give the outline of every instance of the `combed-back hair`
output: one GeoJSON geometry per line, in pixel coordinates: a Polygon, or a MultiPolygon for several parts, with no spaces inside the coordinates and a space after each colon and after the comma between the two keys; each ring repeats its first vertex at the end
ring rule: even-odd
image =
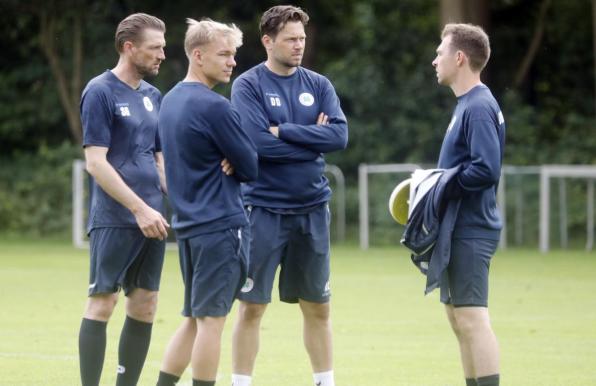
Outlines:
{"type": "Polygon", "coordinates": [[[157,17],[143,13],[136,13],[128,16],[120,22],[116,30],[115,37],[115,47],[118,53],[122,52],[122,49],[126,41],[130,41],[136,44],[142,42],[143,38],[144,29],[154,29],[165,33],[166,30],[165,23],[157,17]]]}

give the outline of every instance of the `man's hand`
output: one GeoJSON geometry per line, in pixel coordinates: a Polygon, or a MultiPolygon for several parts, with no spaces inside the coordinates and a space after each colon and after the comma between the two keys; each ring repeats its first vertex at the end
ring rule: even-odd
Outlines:
{"type": "Polygon", "coordinates": [[[323,125],[328,124],[328,117],[325,113],[321,112],[318,117],[317,120],[317,125],[323,125]]]}
{"type": "Polygon", "coordinates": [[[226,174],[227,176],[231,176],[234,172],[234,169],[230,162],[225,158],[221,161],[221,163],[220,164],[222,168],[222,172],[226,174]]]}
{"type": "Polygon", "coordinates": [[[144,236],[148,238],[156,238],[163,241],[168,236],[167,230],[170,226],[161,214],[157,211],[145,204],[140,208],[132,211],[139,226],[144,236]]]}
{"type": "Polygon", "coordinates": [[[269,130],[275,137],[279,138],[279,127],[277,126],[273,126],[269,128],[269,130]]]}

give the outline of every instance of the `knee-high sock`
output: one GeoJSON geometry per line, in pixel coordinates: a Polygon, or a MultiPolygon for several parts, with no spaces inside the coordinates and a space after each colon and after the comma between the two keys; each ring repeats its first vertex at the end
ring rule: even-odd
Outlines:
{"type": "Polygon", "coordinates": [[[79,357],[81,381],[83,386],[98,386],[100,379],[104,361],[106,345],[106,334],[107,322],[99,321],[83,318],[79,333],[79,357]]]}
{"type": "Polygon", "coordinates": [[[136,386],[144,364],[150,344],[152,327],[152,323],[147,323],[133,319],[127,316],[121,333],[119,345],[118,373],[116,386],[136,386]]]}
{"type": "Polygon", "coordinates": [[[178,376],[160,371],[157,384],[156,386],[175,386],[178,381],[179,381],[180,377],[178,377],[178,376]]]}

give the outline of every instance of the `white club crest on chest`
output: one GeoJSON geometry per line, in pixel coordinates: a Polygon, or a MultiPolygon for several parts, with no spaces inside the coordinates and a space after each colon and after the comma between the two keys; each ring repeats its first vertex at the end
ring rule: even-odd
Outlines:
{"type": "Polygon", "coordinates": [[[311,94],[307,92],[304,92],[299,95],[299,102],[304,106],[309,107],[313,105],[315,101],[314,96],[311,94]]]}
{"type": "Polygon", "coordinates": [[[146,96],[143,99],[143,103],[146,110],[150,112],[153,111],[154,108],[152,103],[150,99],[146,96]]]}

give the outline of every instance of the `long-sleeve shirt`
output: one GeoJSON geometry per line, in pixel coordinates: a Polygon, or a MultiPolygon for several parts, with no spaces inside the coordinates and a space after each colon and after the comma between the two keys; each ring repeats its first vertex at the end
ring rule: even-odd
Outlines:
{"type": "Polygon", "coordinates": [[[480,238],[499,239],[502,222],[496,203],[496,192],[501,173],[501,168],[505,143],[505,122],[499,105],[486,85],[478,85],[465,94],[460,96],[442,145],[437,167],[446,169],[461,165],[464,169],[457,175],[457,188],[460,192],[462,200],[454,231],[454,238],[480,238]]]}
{"type": "Polygon", "coordinates": [[[159,128],[164,156],[169,199],[173,210],[172,227],[176,230],[178,238],[184,239],[197,235],[246,225],[247,221],[241,196],[240,183],[257,178],[257,157],[255,145],[241,127],[240,118],[227,99],[198,82],[180,82],[164,96],[159,116],[159,128]],[[228,176],[222,172],[221,162],[225,157],[234,168],[234,175],[228,176]]]}
{"type": "Polygon", "coordinates": [[[328,180],[324,175],[325,162],[323,154],[347,147],[348,131],[347,122],[334,89],[329,80],[323,76],[299,66],[291,76],[281,76],[272,72],[262,63],[249,70],[236,79],[232,88],[232,103],[240,115],[243,127],[255,143],[259,157],[259,174],[257,180],[244,184],[243,191],[246,204],[277,209],[296,209],[309,207],[328,201],[331,196],[328,180]],[[329,118],[326,125],[316,125],[317,117],[323,111],[329,118]],[[274,136],[268,129],[273,126],[279,127],[279,138],[274,136]]]}

